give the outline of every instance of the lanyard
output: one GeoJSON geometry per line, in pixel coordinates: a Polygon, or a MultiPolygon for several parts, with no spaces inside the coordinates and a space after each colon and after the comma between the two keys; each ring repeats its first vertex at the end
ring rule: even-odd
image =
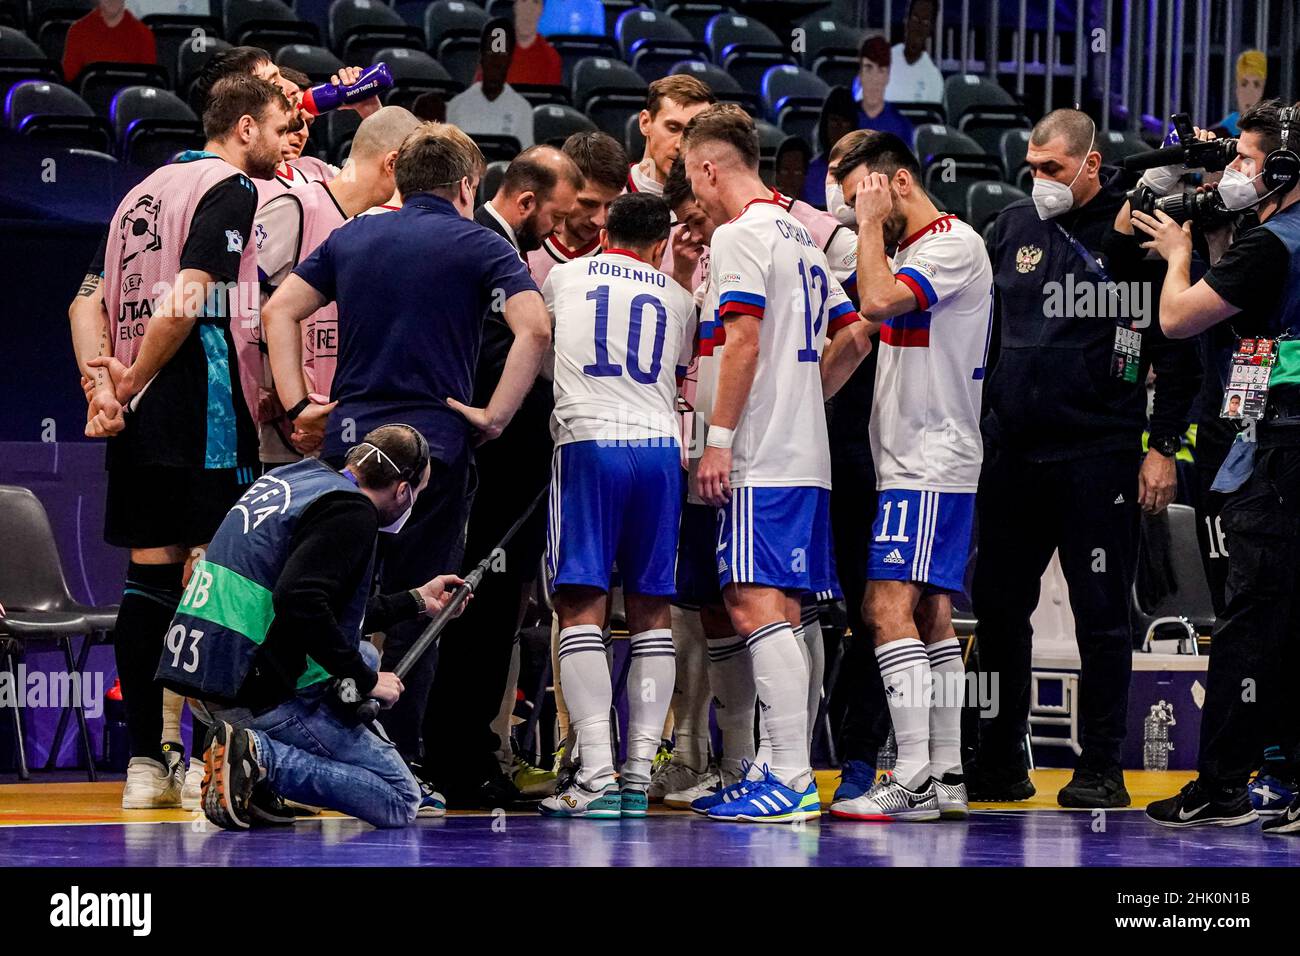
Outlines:
{"type": "Polygon", "coordinates": [[[1104,282],[1111,282],[1107,271],[1099,258],[1093,256],[1079,240],[1058,223],[1053,223],[1064,238],[1089,266],[1089,271],[1096,271],[1104,282]]]}

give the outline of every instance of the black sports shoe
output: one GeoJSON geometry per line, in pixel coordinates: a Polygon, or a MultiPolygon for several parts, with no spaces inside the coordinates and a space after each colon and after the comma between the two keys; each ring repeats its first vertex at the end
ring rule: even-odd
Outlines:
{"type": "Polygon", "coordinates": [[[1125,787],[1122,770],[1118,767],[1100,771],[1083,768],[1077,768],[1070,782],[1058,793],[1057,799],[1060,806],[1068,808],[1108,809],[1129,807],[1131,803],[1131,798],[1125,787]]]}
{"type": "Polygon", "coordinates": [[[205,771],[201,791],[201,802],[206,818],[220,828],[232,830],[247,829],[252,825],[248,806],[254,786],[261,777],[261,768],[257,761],[254,739],[251,731],[244,729],[236,730],[226,721],[215,722],[205,757],[205,771]]]}
{"type": "Polygon", "coordinates": [[[1035,796],[1036,790],[1023,766],[1018,764],[984,766],[976,764],[966,778],[966,786],[970,802],[1014,802],[1026,800],[1035,796]]]}
{"type": "Polygon", "coordinates": [[[510,809],[523,805],[534,807],[537,801],[525,798],[504,773],[497,769],[495,773],[488,776],[477,784],[468,784],[464,782],[450,782],[444,792],[446,796],[447,809],[474,810],[510,809]]]}
{"type": "Polygon", "coordinates": [[[274,793],[265,782],[261,782],[253,787],[248,804],[248,812],[251,825],[255,827],[284,826],[293,824],[297,817],[293,809],[287,806],[280,796],[274,793]]]}
{"type": "Polygon", "coordinates": [[[1159,825],[1175,828],[1187,828],[1209,826],[1231,827],[1250,823],[1258,819],[1258,815],[1252,806],[1247,791],[1243,788],[1238,791],[1215,794],[1200,785],[1199,781],[1191,781],[1175,796],[1149,804],[1145,812],[1150,819],[1159,825]]]}
{"type": "Polygon", "coordinates": [[[1263,832],[1275,835],[1288,834],[1300,834],[1300,794],[1287,807],[1287,808],[1263,823],[1262,828],[1263,832]]]}

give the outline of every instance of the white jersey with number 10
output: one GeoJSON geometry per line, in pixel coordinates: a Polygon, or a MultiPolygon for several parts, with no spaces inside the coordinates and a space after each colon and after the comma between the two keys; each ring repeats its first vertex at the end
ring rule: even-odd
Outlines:
{"type": "Polygon", "coordinates": [[[557,444],[594,439],[614,444],[651,441],[676,444],[679,428],[676,412],[677,379],[689,364],[695,330],[695,301],[689,293],[664,274],[628,251],[610,250],[554,267],[541,289],[554,323],[554,380],[555,408],[551,430],[557,444]]]}
{"type": "MultiPolygon", "coordinates": [[[[710,327],[701,327],[701,359],[724,344],[727,318],[749,314],[760,319],[759,358],[754,380],[733,441],[731,486],[811,486],[830,489],[830,461],[820,369],[820,355],[826,339],[860,317],[832,272],[825,255],[808,230],[775,200],[759,199],[750,202],[736,219],[717,228],[712,239],[707,308],[717,310],[704,316],[710,327]]],[[[712,411],[720,362],[701,362],[699,391],[712,411]]]]}

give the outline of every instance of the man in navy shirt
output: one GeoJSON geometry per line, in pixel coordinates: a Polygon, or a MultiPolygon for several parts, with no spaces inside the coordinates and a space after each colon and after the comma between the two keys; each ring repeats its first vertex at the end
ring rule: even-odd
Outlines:
{"type": "MultiPolygon", "coordinates": [[[[429,124],[411,133],[398,154],[394,175],[404,207],[384,216],[358,217],[336,230],[281,286],[264,307],[262,318],[277,393],[296,429],[292,440],[305,455],[320,449],[327,462],[341,457],[358,436],[386,423],[402,420],[419,429],[429,443],[433,470],[430,485],[383,556],[382,590],[406,590],[431,578],[428,569],[458,566],[463,546],[471,445],[497,436],[510,421],[532,385],[550,341],[550,321],[539,292],[514,247],[470,219],[483,163],[480,151],[462,131],[448,124],[429,124]],[[300,322],[330,300],[338,305],[338,364],[328,404],[310,398],[301,373],[300,322]],[[483,407],[471,407],[484,313],[499,309],[514,336],[500,381],[483,407]]],[[[384,721],[385,727],[407,760],[420,758],[420,735],[436,658],[429,654],[406,678],[407,693],[384,721]]],[[[417,622],[392,628],[386,635],[384,668],[390,670],[421,630],[417,622]]]]}

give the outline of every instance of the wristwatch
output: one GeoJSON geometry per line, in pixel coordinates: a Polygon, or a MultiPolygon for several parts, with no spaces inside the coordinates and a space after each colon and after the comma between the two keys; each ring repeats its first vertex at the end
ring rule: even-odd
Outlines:
{"type": "Polygon", "coordinates": [[[421,593],[418,589],[411,589],[409,593],[412,595],[415,600],[418,609],[417,614],[425,614],[427,611],[427,603],[421,593]]]}
{"type": "Polygon", "coordinates": [[[1149,439],[1148,447],[1153,450],[1168,458],[1174,458],[1182,446],[1182,438],[1176,435],[1157,437],[1153,436],[1149,439]]]}

